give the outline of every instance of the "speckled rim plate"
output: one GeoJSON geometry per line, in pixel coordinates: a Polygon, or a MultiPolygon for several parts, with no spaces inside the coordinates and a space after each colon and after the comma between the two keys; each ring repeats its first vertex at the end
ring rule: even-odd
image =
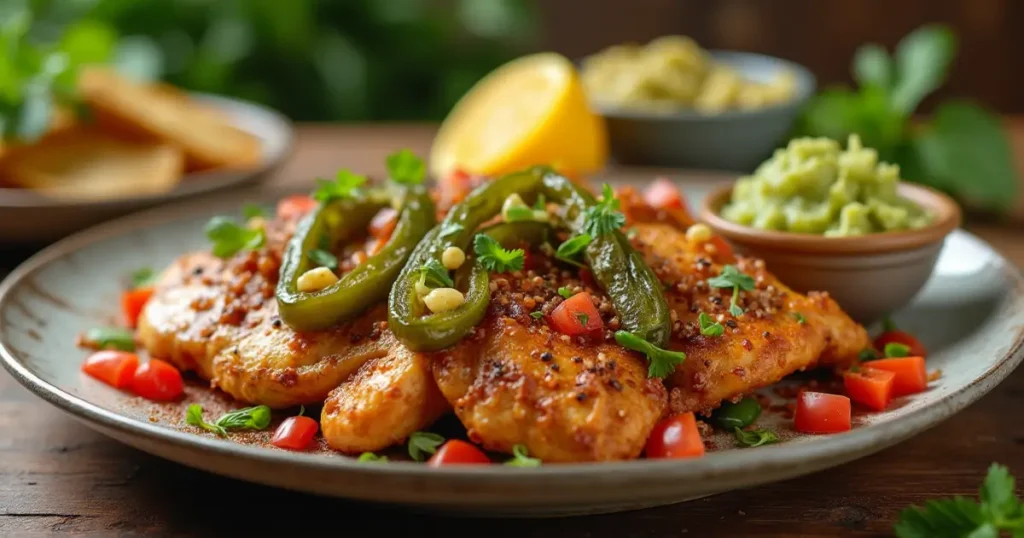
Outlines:
{"type": "MultiPolygon", "coordinates": [[[[242,200],[276,200],[282,193],[251,191],[150,210],[88,229],[46,248],[16,269],[0,286],[0,358],[14,377],[31,391],[91,427],[141,450],[210,472],[294,490],[464,514],[515,516],[539,516],[609,512],[673,503],[738,488],[758,485],[822,470],[884,449],[939,423],[991,390],[1019,364],[1024,356],[1024,281],[1018,269],[973,235],[958,230],[947,241],[948,256],[940,259],[940,269],[910,309],[897,315],[897,321],[926,338],[920,328],[934,324],[939,331],[944,321],[927,313],[942,305],[960,311],[955,301],[971,301],[982,294],[992,306],[971,320],[968,335],[933,352],[928,364],[948,371],[975,370],[970,377],[947,376],[917,401],[877,415],[870,422],[842,435],[800,437],[784,444],[713,452],[701,459],[550,465],[532,469],[495,466],[432,469],[415,463],[361,464],[349,458],[280,451],[197,435],[132,418],[85,399],[54,382],[40,370],[41,364],[78,371],[80,357],[40,358],[26,348],[31,340],[19,336],[13,324],[24,322],[12,306],[14,297],[25,296],[39,277],[74,255],[144,233],[149,244],[154,237],[198,231],[209,215],[237,211],[242,200]]],[[[50,325],[39,329],[41,343],[50,338],[73,339],[75,332],[50,325]]],[[[145,252],[127,252],[114,264],[130,268],[148,264],[145,252]]],[[[78,271],[110,275],[111,268],[101,263],[95,267],[79,266],[78,271]]],[[[201,246],[204,240],[198,236],[192,246],[201,246]]],[[[688,191],[690,200],[700,197],[688,191]]]]}

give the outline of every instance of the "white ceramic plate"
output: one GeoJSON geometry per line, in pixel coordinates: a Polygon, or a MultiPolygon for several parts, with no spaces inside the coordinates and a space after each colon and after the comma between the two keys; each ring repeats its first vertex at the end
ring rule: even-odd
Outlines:
{"type": "Polygon", "coordinates": [[[215,107],[228,114],[235,126],[252,134],[262,141],[261,161],[257,167],[250,170],[225,172],[215,171],[187,174],[173,191],[159,195],[134,197],[93,202],[72,202],[50,198],[26,189],[0,188],[0,243],[21,243],[50,241],[100,222],[167,202],[257,182],[269,176],[284,160],[292,149],[293,131],[289,120],[278,112],[250,102],[214,95],[195,93],[192,97],[215,107]]]}
{"type": "MultiPolygon", "coordinates": [[[[203,247],[202,225],[213,214],[236,213],[243,202],[276,199],[256,192],[250,196],[234,195],[162,208],[110,222],[65,239],[30,258],[0,285],[0,354],[7,369],[26,387],[96,430],[145,451],[193,467],[228,476],[296,490],[452,512],[498,515],[543,515],[615,511],[677,502],[736,488],[753,486],[817,471],[874,453],[939,423],[989,391],[1016,367],[1024,355],[1024,283],[1019,271],[978,238],[958,230],[948,240],[933,278],[915,301],[896,316],[897,323],[919,335],[929,349],[929,368],[943,370],[943,376],[927,392],[899,400],[884,413],[856,415],[852,432],[823,436],[796,435],[784,417],[767,412],[758,424],[778,431],[784,443],[752,449],[738,449],[729,435],[719,434],[710,441],[717,448],[701,459],[550,465],[532,469],[498,465],[460,469],[432,469],[415,463],[359,464],[354,459],[328,453],[298,453],[238,443],[181,430],[181,409],[160,413],[78,372],[85,352],[74,347],[75,334],[117,317],[116,297],[120,290],[119,277],[143,266],[162,266],[186,250],[203,247]]],[[[197,388],[189,387],[189,399],[200,396],[197,388]]],[[[687,193],[695,203],[702,193],[687,193]]]]}

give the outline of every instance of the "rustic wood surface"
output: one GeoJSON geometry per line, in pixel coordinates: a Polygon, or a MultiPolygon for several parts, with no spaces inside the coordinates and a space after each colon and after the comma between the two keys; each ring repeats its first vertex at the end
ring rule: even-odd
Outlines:
{"type": "MultiPolygon", "coordinates": [[[[685,536],[890,536],[893,522],[901,508],[935,496],[974,495],[989,463],[1006,463],[1016,475],[1024,477],[1024,433],[1013,413],[1024,408],[1024,369],[1020,369],[983,399],[930,431],[869,458],[801,478],[672,506],[616,515],[544,520],[452,519],[299,494],[219,477],[152,457],[99,435],[31,394],[0,369],[0,536],[76,533],[114,535],[207,536],[304,535],[393,536],[465,533],[478,536],[596,537],[685,536]],[[227,500],[243,505],[242,509],[225,509],[227,500]]],[[[400,145],[425,153],[432,132],[430,126],[301,127],[293,159],[272,181],[283,185],[309,181],[313,176],[329,174],[341,163],[366,172],[379,172],[385,154],[400,145]]],[[[1020,266],[1024,266],[1024,231],[1015,227],[968,223],[967,228],[984,238],[1020,266]]],[[[0,249],[0,276],[32,252],[0,249]]],[[[1015,148],[1024,161],[1024,122],[1014,122],[1015,148]]]]}

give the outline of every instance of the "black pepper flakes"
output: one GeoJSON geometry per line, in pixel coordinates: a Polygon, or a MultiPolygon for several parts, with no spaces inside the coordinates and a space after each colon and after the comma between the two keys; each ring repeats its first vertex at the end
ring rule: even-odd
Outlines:
{"type": "Polygon", "coordinates": [[[282,325],[282,320],[279,318],[275,317],[272,322],[273,327],[276,328],[280,328],[282,325]]]}
{"type": "Polygon", "coordinates": [[[731,319],[726,320],[726,325],[731,328],[736,328],[739,326],[738,325],[735,320],[731,319]]]}
{"type": "Polygon", "coordinates": [[[609,385],[614,389],[621,392],[623,388],[620,382],[616,379],[613,379],[609,381],[609,385]]]}
{"type": "Polygon", "coordinates": [[[769,331],[764,331],[762,334],[763,337],[767,339],[768,337],[769,339],[771,335],[769,331]]]}
{"type": "Polygon", "coordinates": [[[581,357],[575,356],[571,358],[571,361],[578,364],[583,362],[583,360],[581,357]]]}
{"type": "Polygon", "coordinates": [[[553,360],[553,355],[549,352],[545,352],[540,355],[540,359],[545,362],[549,362],[549,361],[553,360]]]}
{"type": "Polygon", "coordinates": [[[557,364],[553,363],[551,363],[550,367],[552,371],[558,372],[559,371],[559,367],[557,364]]]}
{"type": "Polygon", "coordinates": [[[579,402],[583,402],[586,400],[587,396],[585,393],[581,392],[576,394],[576,400],[579,402]]]}

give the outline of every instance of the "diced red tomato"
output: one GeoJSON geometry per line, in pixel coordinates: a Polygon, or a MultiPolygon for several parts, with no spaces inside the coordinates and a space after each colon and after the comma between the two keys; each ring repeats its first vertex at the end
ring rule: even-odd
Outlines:
{"type": "Polygon", "coordinates": [[[685,205],[683,197],[674,183],[666,178],[659,177],[646,188],[644,192],[644,199],[646,203],[655,208],[662,209],[682,209],[685,205]]]}
{"type": "Polygon", "coordinates": [[[121,299],[121,303],[123,315],[128,326],[132,328],[136,327],[140,314],[148,301],[154,293],[154,287],[143,287],[122,292],[121,299]]]}
{"type": "Polygon", "coordinates": [[[598,311],[593,302],[588,292],[581,292],[565,300],[554,309],[548,317],[549,322],[554,329],[566,335],[573,336],[591,333],[603,329],[603,322],[598,311]]]}
{"type": "Polygon", "coordinates": [[[460,464],[489,464],[493,462],[478,448],[473,444],[457,439],[451,439],[444,443],[432,457],[428,460],[426,464],[431,467],[438,467],[443,465],[460,464]]]}
{"type": "Polygon", "coordinates": [[[383,250],[388,241],[388,238],[379,238],[374,240],[370,243],[366,252],[367,256],[372,256],[377,254],[383,250]]]}
{"type": "Polygon", "coordinates": [[[389,207],[381,210],[374,216],[369,225],[369,234],[375,238],[385,241],[390,238],[398,222],[398,212],[394,209],[389,207]]]}
{"type": "Polygon", "coordinates": [[[865,368],[858,371],[848,371],[843,374],[844,384],[846,392],[852,401],[869,409],[877,411],[883,411],[891,401],[895,374],[887,371],[865,368]]]}
{"type": "Polygon", "coordinates": [[[816,392],[804,391],[799,394],[794,419],[794,427],[798,432],[815,434],[844,432],[851,430],[851,400],[846,396],[816,392]]]}
{"type": "Polygon", "coordinates": [[[880,352],[884,352],[886,344],[893,343],[903,344],[909,348],[909,356],[914,357],[926,357],[927,353],[925,348],[916,337],[904,331],[898,330],[889,330],[878,336],[874,341],[875,348],[880,352]]]}
{"type": "Polygon", "coordinates": [[[438,210],[447,211],[451,206],[462,201],[471,190],[474,182],[474,177],[466,171],[460,169],[456,169],[447,176],[440,180],[438,189],[439,193],[438,210]]]}
{"type": "Polygon", "coordinates": [[[928,377],[924,357],[905,357],[874,360],[863,364],[862,370],[880,370],[894,373],[894,379],[892,389],[892,396],[897,397],[921,392],[927,389],[928,377]]]}
{"type": "Polygon", "coordinates": [[[313,210],[316,206],[318,202],[309,196],[296,194],[287,197],[279,201],[276,210],[277,216],[287,219],[292,219],[300,217],[313,210]]]}
{"type": "Polygon", "coordinates": [[[116,388],[123,389],[130,386],[139,364],[138,356],[134,353],[115,350],[104,350],[91,354],[82,365],[83,372],[103,382],[116,388]]]}
{"type": "Polygon", "coordinates": [[[664,419],[656,424],[648,438],[645,448],[645,454],[647,458],[658,459],[674,459],[700,457],[705,454],[705,446],[698,430],[694,413],[688,412],[664,419]]]}
{"type": "Polygon", "coordinates": [[[523,248],[524,253],[523,268],[524,271],[528,271],[536,268],[537,261],[535,255],[532,254],[530,249],[528,245],[523,248]]]}
{"type": "Polygon", "coordinates": [[[311,417],[303,416],[292,416],[284,420],[276,430],[271,440],[271,445],[281,448],[295,450],[302,450],[309,446],[318,430],[319,426],[318,422],[311,417]]]}
{"type": "Polygon", "coordinates": [[[716,251],[720,257],[720,259],[731,260],[735,258],[735,254],[730,244],[723,238],[717,235],[713,235],[710,242],[715,247],[716,251]]]}
{"type": "Polygon", "coordinates": [[[184,387],[182,376],[178,370],[168,363],[157,359],[151,359],[146,363],[142,364],[135,372],[131,385],[132,392],[147,399],[155,401],[168,401],[176,399],[183,393],[184,387]]]}

